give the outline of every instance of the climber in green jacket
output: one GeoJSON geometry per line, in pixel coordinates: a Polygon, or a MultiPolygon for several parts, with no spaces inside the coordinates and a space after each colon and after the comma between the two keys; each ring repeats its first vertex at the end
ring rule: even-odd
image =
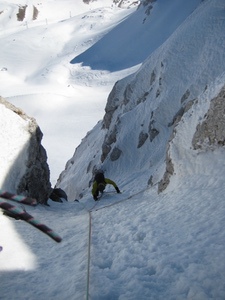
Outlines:
{"type": "Polygon", "coordinates": [[[95,201],[99,200],[98,199],[99,192],[102,194],[107,184],[109,184],[113,185],[117,193],[120,193],[120,191],[116,183],[113,181],[107,178],[105,178],[103,172],[98,172],[95,176],[92,188],[92,194],[95,201]]]}

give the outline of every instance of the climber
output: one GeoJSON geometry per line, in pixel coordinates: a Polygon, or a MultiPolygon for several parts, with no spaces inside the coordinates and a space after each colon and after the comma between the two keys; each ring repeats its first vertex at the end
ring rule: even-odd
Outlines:
{"type": "Polygon", "coordinates": [[[98,171],[95,176],[92,188],[92,194],[95,201],[99,200],[98,199],[99,191],[102,194],[107,184],[109,184],[113,185],[117,193],[121,193],[116,183],[113,181],[109,179],[104,177],[104,173],[102,171],[98,171]]]}

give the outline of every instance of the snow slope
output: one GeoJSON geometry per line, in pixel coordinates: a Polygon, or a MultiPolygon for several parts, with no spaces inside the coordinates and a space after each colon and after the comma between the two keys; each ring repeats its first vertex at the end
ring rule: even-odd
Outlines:
{"type": "Polygon", "coordinates": [[[90,66],[93,70],[97,69],[108,70],[112,72],[132,67],[141,63],[171,35],[175,30],[196,8],[201,1],[192,0],[186,1],[157,1],[151,5],[152,7],[148,13],[149,6],[140,6],[138,10],[117,26],[91,47],[84,52],[74,58],[70,63],[83,63],[84,66],[90,66]]]}
{"type": "MultiPolygon", "coordinates": [[[[74,66],[69,63],[75,53],[79,53],[87,49],[122,19],[131,13],[134,9],[120,9],[111,6],[112,1],[104,1],[106,6],[102,6],[103,2],[94,2],[88,5],[80,1],[74,7],[74,1],[60,1],[46,1],[42,3],[38,1],[30,1],[27,10],[35,6],[39,9],[38,19],[33,21],[31,15],[27,15],[23,22],[18,22],[16,16],[18,9],[17,1],[11,2],[3,2],[0,7],[2,11],[0,25],[3,29],[0,34],[1,55],[0,60],[0,79],[1,83],[0,94],[15,105],[22,108],[28,114],[35,117],[44,134],[43,144],[48,154],[48,161],[51,172],[51,183],[55,184],[60,173],[64,169],[66,162],[71,156],[85,134],[102,118],[107,97],[115,81],[132,72],[133,69],[113,73],[98,71],[93,73],[90,69],[78,65],[74,66]],[[65,126],[65,130],[60,129],[65,126]]],[[[19,5],[25,5],[28,1],[20,1],[19,5]]]]}
{"type": "MultiPolygon", "coordinates": [[[[176,116],[198,97],[212,84],[222,77],[225,69],[224,51],[220,44],[224,39],[224,24],[221,11],[214,3],[201,5],[192,14],[157,51],[153,52],[136,73],[119,81],[109,97],[106,109],[109,116],[101,123],[97,124],[93,131],[89,132],[87,136],[76,150],[74,157],[67,164],[66,170],[61,174],[58,185],[67,191],[70,200],[90,192],[88,184],[92,179],[94,169],[100,167],[105,170],[108,177],[116,177],[123,189],[129,190],[131,194],[146,189],[151,181],[153,185],[161,180],[165,171],[165,165],[167,144],[173,132],[176,116]],[[105,148],[111,149],[103,162],[102,153],[105,148]],[[112,157],[118,149],[122,155],[115,161],[112,157]],[[134,175],[139,178],[138,191],[133,182],[134,175]],[[148,136],[143,145],[138,146],[142,135],[148,136]],[[199,18],[207,25],[203,28],[199,18]],[[110,123],[106,120],[111,118],[110,123]],[[112,116],[110,111],[114,112],[112,116]],[[213,16],[209,17],[212,12],[213,16]]],[[[198,117],[203,118],[205,113],[198,117]]]]}
{"type": "MultiPolygon", "coordinates": [[[[164,44],[147,59],[139,71],[119,82],[117,86],[122,94],[127,84],[134,88],[135,93],[130,95],[127,111],[119,109],[115,112],[115,117],[119,116],[123,125],[118,141],[128,150],[131,160],[121,160],[115,164],[106,161],[105,166],[111,178],[117,181],[123,194],[106,194],[97,204],[92,200],[87,183],[90,179],[91,174],[86,172],[87,161],[92,161],[95,166],[100,160],[99,146],[104,140],[106,130],[101,130],[101,121],[87,135],[68,164],[63,183],[70,195],[70,200],[74,199],[76,190],[83,193],[83,199],[78,202],[53,203],[49,201],[50,206],[25,207],[29,212],[60,234],[63,239],[62,243],[56,244],[46,236],[23,222],[9,219],[0,215],[0,238],[0,244],[3,248],[0,254],[0,299],[57,299],[84,299],[169,300],[192,299],[201,300],[212,299],[223,300],[225,296],[225,241],[225,210],[223,177],[225,173],[224,156],[224,146],[193,150],[192,140],[196,126],[204,117],[212,100],[225,84],[224,63],[224,0],[209,0],[202,3],[198,10],[193,13],[164,44]],[[149,102],[149,106],[157,115],[156,122],[159,127],[161,120],[167,125],[179,106],[178,101],[186,90],[191,91],[188,100],[193,100],[193,106],[183,114],[174,131],[167,127],[160,129],[160,139],[164,148],[153,149],[150,153],[146,143],[139,149],[142,154],[137,157],[137,150],[132,143],[138,141],[137,124],[146,129],[145,116],[141,107],[148,109],[146,100],[136,105],[136,96],[145,90],[153,69],[157,78],[148,94],[152,97],[160,90],[160,101],[149,102]],[[174,173],[167,188],[159,194],[157,185],[165,170],[165,145],[174,164],[174,173]],[[145,159],[153,153],[158,160],[145,163],[145,159]],[[152,185],[145,185],[152,172],[153,178],[152,185]],[[168,144],[169,129],[173,135],[168,144]],[[131,127],[128,136],[128,123],[131,127]],[[176,93],[180,94],[172,101],[176,93]]],[[[85,88],[79,84],[81,93],[86,90],[87,95],[102,90],[102,78],[108,78],[108,83],[116,74],[95,71],[75,66],[74,77],[79,77],[79,83],[90,84],[85,88]],[[88,78],[84,78],[83,70],[88,70],[88,78]]],[[[37,88],[33,99],[28,91],[26,105],[34,112],[39,106],[37,88]],[[33,106],[29,103],[29,99],[38,101],[33,106]]],[[[64,107],[64,96],[56,99],[62,116],[72,110],[64,107]]],[[[39,113],[51,130],[51,124],[43,113],[48,107],[49,101],[39,113]]],[[[79,106],[87,109],[87,123],[91,114],[88,110],[89,103],[80,103],[81,98],[76,100],[79,106]]],[[[22,80],[15,91],[25,86],[32,89],[32,83],[36,89],[36,80],[26,85],[22,80]]],[[[52,82],[47,80],[46,88],[42,83],[38,89],[52,91],[52,82]]],[[[5,88],[8,97],[13,100],[13,91],[5,88]]],[[[65,136],[64,121],[58,130],[65,136]]],[[[50,109],[56,108],[52,99],[50,109]]],[[[60,147],[57,155],[64,150],[60,147]]]]}

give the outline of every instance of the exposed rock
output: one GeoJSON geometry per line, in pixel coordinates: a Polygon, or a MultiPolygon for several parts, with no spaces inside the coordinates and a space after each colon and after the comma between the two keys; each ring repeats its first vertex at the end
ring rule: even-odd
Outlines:
{"type": "Polygon", "coordinates": [[[33,7],[33,18],[31,19],[36,20],[37,19],[39,11],[38,10],[34,5],[33,7]]]}
{"type": "Polygon", "coordinates": [[[174,125],[179,122],[184,113],[184,107],[181,107],[178,111],[173,118],[172,122],[168,124],[169,127],[173,125],[174,125]]]}
{"type": "Polygon", "coordinates": [[[144,132],[140,132],[139,137],[138,148],[142,147],[147,139],[148,138],[148,134],[144,132]]]}
{"type": "Polygon", "coordinates": [[[182,97],[181,100],[181,104],[187,100],[190,95],[190,91],[188,88],[182,97]]]}
{"type": "MultiPolygon", "coordinates": [[[[213,149],[221,146],[225,146],[225,85],[216,97],[211,100],[209,109],[208,110],[204,117],[204,120],[198,124],[192,140],[192,145],[194,150],[200,149],[203,150],[213,149]]],[[[169,151],[167,151],[166,162],[166,170],[162,179],[159,183],[158,188],[159,193],[166,189],[170,182],[170,178],[174,172],[174,166],[172,160],[169,156],[169,151]]],[[[181,120],[183,115],[191,108],[194,102],[197,102],[197,100],[192,100],[187,103],[186,106],[181,108],[175,116],[173,121],[173,125],[177,125],[177,123],[181,120]]],[[[174,128],[171,139],[171,141],[176,134],[176,126],[174,128]]]]}
{"type": "Polygon", "coordinates": [[[155,121],[153,120],[151,120],[149,126],[149,133],[150,141],[152,142],[154,139],[159,133],[159,132],[154,126],[155,121]]]}
{"type": "Polygon", "coordinates": [[[121,156],[122,152],[118,147],[116,147],[112,150],[112,154],[111,152],[110,157],[111,161],[116,161],[121,156]]]}
{"type": "MultiPolygon", "coordinates": [[[[174,173],[174,166],[172,160],[169,155],[169,144],[170,142],[174,137],[176,133],[176,126],[179,122],[184,114],[191,108],[194,102],[194,101],[198,101],[196,100],[191,100],[193,101],[189,101],[185,106],[180,108],[180,109],[176,114],[173,119],[173,122],[167,126],[174,126],[173,129],[170,140],[168,142],[168,146],[166,156],[166,170],[162,179],[159,183],[158,186],[158,193],[159,193],[165,190],[169,184],[170,182],[170,178],[174,173]]],[[[189,93],[185,94],[188,95],[189,95],[189,93]]]]}
{"type": "MultiPolygon", "coordinates": [[[[22,158],[25,159],[26,160],[20,163],[25,166],[25,171],[21,174],[16,187],[16,192],[30,197],[35,198],[41,203],[46,204],[49,196],[51,192],[50,175],[49,166],[48,168],[46,151],[41,144],[42,137],[43,135],[35,119],[29,117],[20,109],[0,97],[0,103],[18,115],[23,119],[27,121],[27,130],[30,137],[28,144],[24,147],[24,151],[26,151],[26,155],[22,158]]],[[[9,182],[15,171],[12,166],[10,172],[7,177],[9,182]]],[[[18,161],[22,157],[18,153],[18,161]]]]}
{"type": "Polygon", "coordinates": [[[156,79],[156,74],[154,69],[151,74],[150,83],[151,86],[155,81],[156,79]]]}
{"type": "MultiPolygon", "coordinates": [[[[152,7],[154,6],[150,5],[158,0],[144,0],[140,2],[139,7],[143,6],[143,7],[147,8],[145,10],[145,14],[146,16],[150,16],[151,10],[154,8],[152,7]]],[[[143,19],[143,23],[145,23],[145,22],[147,18],[147,17],[143,19]]]]}
{"type": "Polygon", "coordinates": [[[103,128],[109,129],[112,119],[113,115],[115,111],[118,107],[119,103],[119,99],[116,96],[118,92],[118,88],[119,89],[121,88],[117,86],[119,85],[116,83],[113,88],[108,97],[107,104],[106,103],[105,113],[106,111],[103,121],[103,128]]]}
{"type": "Polygon", "coordinates": [[[138,100],[137,98],[137,104],[142,103],[140,102],[145,102],[146,101],[149,94],[149,92],[146,92],[142,95],[141,96],[138,100]]]}
{"type": "Polygon", "coordinates": [[[211,102],[210,107],[207,113],[203,122],[197,126],[196,131],[193,138],[192,143],[194,149],[206,149],[210,147],[217,146],[225,146],[225,86],[224,86],[218,96],[214,98],[211,102]]]}
{"type": "MultiPolygon", "coordinates": [[[[114,4],[119,7],[122,8],[128,8],[133,6],[137,6],[140,2],[140,0],[133,1],[127,0],[112,0],[112,4],[114,4]]],[[[84,0],[82,1],[86,4],[90,4],[89,3],[97,1],[98,0],[84,0]]]]}
{"type": "Polygon", "coordinates": [[[66,192],[60,188],[55,188],[53,189],[54,193],[55,193],[61,198],[66,199],[64,200],[68,200],[68,198],[66,192]]]}
{"type": "Polygon", "coordinates": [[[140,3],[144,6],[146,6],[152,3],[158,1],[156,0],[144,0],[140,3]]]}
{"type": "Polygon", "coordinates": [[[25,17],[27,6],[28,5],[23,5],[25,6],[21,6],[20,5],[19,10],[17,14],[17,20],[19,21],[23,21],[25,17]]]}
{"type": "Polygon", "coordinates": [[[184,107],[182,106],[175,115],[171,123],[168,124],[169,127],[173,125],[176,125],[181,119],[184,114],[185,113],[191,108],[196,99],[192,100],[191,100],[188,102],[187,103],[184,107]]]}
{"type": "Polygon", "coordinates": [[[174,168],[173,163],[167,152],[166,161],[166,170],[162,179],[159,183],[158,186],[158,193],[159,193],[165,190],[169,184],[170,182],[170,178],[173,174],[174,172],[174,168]]]}
{"type": "Polygon", "coordinates": [[[101,162],[103,162],[104,161],[111,150],[111,146],[105,143],[103,143],[102,148],[101,162]]]}
{"type": "Polygon", "coordinates": [[[148,185],[153,186],[153,176],[151,175],[148,181],[148,185]]]}
{"type": "Polygon", "coordinates": [[[67,199],[67,195],[64,190],[63,190],[60,188],[54,188],[51,193],[49,197],[52,200],[56,202],[60,202],[61,203],[63,202],[61,198],[65,199],[66,201],[67,199]]]}

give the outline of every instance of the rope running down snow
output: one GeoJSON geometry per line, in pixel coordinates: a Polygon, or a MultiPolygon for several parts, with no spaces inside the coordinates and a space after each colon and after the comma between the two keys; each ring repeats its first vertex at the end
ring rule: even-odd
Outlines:
{"type": "Polygon", "coordinates": [[[88,255],[87,272],[87,280],[86,295],[86,299],[88,300],[89,298],[89,289],[90,283],[89,285],[90,281],[90,258],[91,242],[91,238],[92,226],[91,217],[92,219],[91,213],[92,212],[88,211],[89,219],[89,226],[88,243],[88,255]]]}
{"type": "Polygon", "coordinates": [[[90,270],[91,252],[91,248],[92,224],[92,212],[93,212],[106,208],[119,204],[126,201],[139,194],[140,194],[146,190],[142,190],[144,191],[140,191],[135,194],[117,202],[98,208],[94,210],[95,207],[97,203],[89,210],[83,205],[85,209],[88,213],[89,217],[89,224],[88,243],[88,253],[87,272],[87,277],[86,294],[86,300],[90,299],[89,298],[90,282],[90,270]]]}

